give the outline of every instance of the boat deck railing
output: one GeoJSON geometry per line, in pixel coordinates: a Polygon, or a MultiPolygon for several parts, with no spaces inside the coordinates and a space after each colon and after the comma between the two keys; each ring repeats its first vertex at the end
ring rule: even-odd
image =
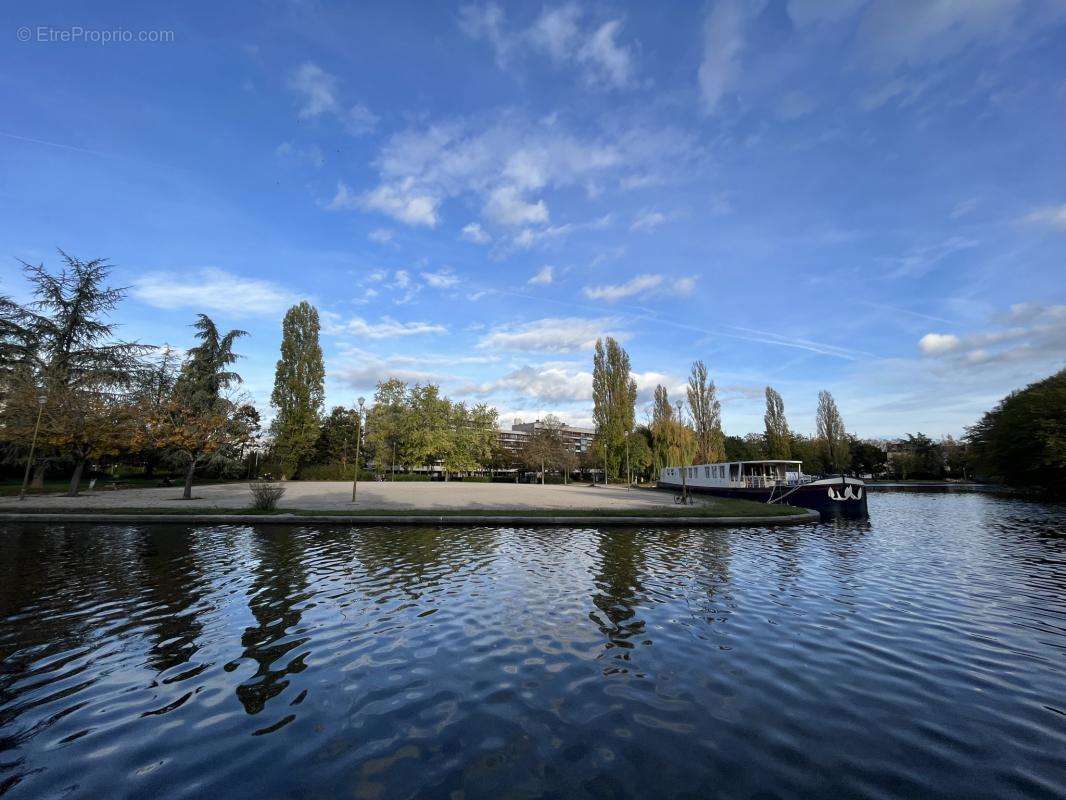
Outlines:
{"type": "Polygon", "coordinates": [[[769,476],[745,476],[742,480],[740,484],[748,488],[760,488],[789,487],[803,485],[814,480],[811,476],[804,475],[797,478],[782,479],[769,476]]]}

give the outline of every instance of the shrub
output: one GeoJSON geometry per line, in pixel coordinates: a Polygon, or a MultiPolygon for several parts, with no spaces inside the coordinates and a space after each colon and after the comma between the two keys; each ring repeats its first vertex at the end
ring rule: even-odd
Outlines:
{"type": "Polygon", "coordinates": [[[252,494],[252,509],[259,511],[271,511],[276,510],[278,502],[285,492],[285,487],[278,484],[265,481],[257,480],[249,483],[249,489],[252,494]]]}

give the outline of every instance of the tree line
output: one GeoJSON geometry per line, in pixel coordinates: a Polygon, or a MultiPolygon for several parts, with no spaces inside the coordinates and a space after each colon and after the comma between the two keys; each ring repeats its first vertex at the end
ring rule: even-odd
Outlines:
{"type": "Polygon", "coordinates": [[[643,423],[636,420],[637,389],[628,353],[612,336],[597,340],[593,357],[593,411],[596,433],[592,446],[579,455],[564,434],[565,425],[552,415],[536,426],[517,453],[500,446],[495,408],[449,400],[435,384],[381,380],[369,406],[325,408],[324,371],[318,310],[303,301],[286,312],[271,401],[275,417],[265,433],[256,407],[242,390],[235,347],[246,331],[221,331],[206,314],[196,315],[190,345],[183,351],[120,339],[109,319],[126,292],[109,284],[110,267],[106,260],[81,261],[60,251],[63,266],[53,273],[41,265],[22,264],[34,298],[24,305],[0,296],[0,446],[8,473],[23,465],[33,486],[43,487],[47,473],[69,477],[69,493],[76,494],[90,465],[121,465],[151,480],[162,468],[177,473],[189,498],[195,475],[347,479],[368,466],[389,477],[419,467],[454,475],[492,468],[568,474],[580,470],[612,480],[657,474],[664,466],[766,458],[802,460],[808,473],[881,473],[890,467],[903,477],[987,475],[1020,485],[1063,485],[1063,372],[1008,397],[970,430],[964,442],[911,435],[889,465],[883,446],[849,435],[831,393],[820,392],[815,436],[807,437],[789,428],[782,396],[770,386],[765,389],[764,431],[742,437],[724,434],[717,388],[704,362],[694,361],[682,398],[671,399],[665,386],[657,385],[643,423]]]}
{"type": "Polygon", "coordinates": [[[608,477],[657,474],[662,468],[734,460],[775,459],[802,459],[808,472],[819,473],[859,471],[874,457],[867,448],[878,449],[847,433],[834,399],[828,391],[820,391],[816,435],[812,439],[796,433],[789,428],[781,395],[769,385],[765,390],[764,433],[739,437],[726,435],[722,428],[720,400],[705,363],[699,359],[692,364],[683,399],[671,400],[666,386],[656,385],[647,422],[635,424],[637,389],[627,352],[610,336],[596,343],[593,367],[593,403],[597,434],[592,450],[600,454],[600,462],[608,477]]]}
{"type": "Polygon", "coordinates": [[[327,414],[324,409],[324,368],[318,311],[306,301],[293,306],[283,317],[281,346],[270,400],[275,415],[268,431],[262,431],[260,414],[242,388],[235,349],[245,330],[221,331],[208,316],[200,313],[192,324],[194,340],[185,351],[119,339],[109,318],[125,296],[125,289],[109,286],[110,266],[104,259],[85,262],[60,251],[63,266],[57,271],[23,263],[34,299],[24,305],[0,296],[0,446],[8,473],[25,464],[31,487],[42,488],[49,472],[69,477],[68,494],[76,495],[90,466],[113,465],[152,481],[160,470],[176,473],[185,486],[183,496],[190,499],[196,473],[222,478],[264,475],[295,479],[320,468],[314,477],[352,479],[358,447],[364,447],[361,461],[387,473],[418,466],[437,466],[447,475],[475,470],[492,460],[497,437],[495,408],[450,401],[434,386],[387,380],[379,384],[370,408],[335,407],[327,414]]]}
{"type": "Polygon", "coordinates": [[[22,265],[35,299],[23,305],[0,297],[0,441],[6,463],[23,463],[34,486],[43,487],[47,471],[69,473],[68,495],[76,495],[88,466],[115,458],[139,462],[148,476],[163,462],[180,472],[189,498],[195,471],[210,464],[223,471],[237,462],[258,431],[259,414],[249,400],[235,391],[242,378],[230,368],[237,358],[232,346],[245,332],[237,330],[222,333],[205,314],[194,321],[194,344],[179,358],[174,350],[117,339],[114,325],[106,320],[126,294],[123,289],[107,286],[110,267],[105,260],[82,261],[60,251],[63,267],[51,273],[41,265],[22,265]]]}

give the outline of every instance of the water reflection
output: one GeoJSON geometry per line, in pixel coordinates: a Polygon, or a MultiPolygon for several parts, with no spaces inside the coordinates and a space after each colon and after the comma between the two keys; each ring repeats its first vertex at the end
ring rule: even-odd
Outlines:
{"type": "MultiPolygon", "coordinates": [[[[236,694],[247,714],[257,714],[263,710],[268,701],[282,693],[289,685],[289,676],[301,673],[305,668],[306,649],[289,656],[311,640],[300,628],[304,604],[314,595],[309,591],[304,565],[304,550],[300,539],[285,528],[264,526],[253,533],[252,547],[254,563],[252,584],[249,593],[249,609],[258,624],[245,629],[241,637],[242,658],[252,659],[257,668],[255,674],[236,686],[236,694]]],[[[295,715],[289,714],[260,732],[270,732],[292,721],[295,715]]],[[[224,667],[231,672],[239,667],[239,662],[230,662],[224,667]]],[[[303,700],[302,694],[294,702],[303,700]]]]}
{"type": "Polygon", "coordinates": [[[1066,510],[986,495],[871,495],[871,520],[767,530],[532,529],[467,528],[117,527],[8,526],[0,553],[0,795],[9,796],[579,796],[1054,796],[1066,788],[1062,653],[1066,652],[1066,510]]]}
{"type": "MultiPolygon", "coordinates": [[[[631,650],[645,631],[645,622],[637,615],[643,590],[639,575],[644,565],[645,538],[642,531],[609,529],[596,532],[598,562],[594,583],[596,589],[591,599],[597,610],[590,612],[589,617],[607,639],[606,647],[609,656],[621,662],[629,662],[631,650]]],[[[605,675],[615,671],[626,672],[623,664],[605,668],[605,675]]]]}

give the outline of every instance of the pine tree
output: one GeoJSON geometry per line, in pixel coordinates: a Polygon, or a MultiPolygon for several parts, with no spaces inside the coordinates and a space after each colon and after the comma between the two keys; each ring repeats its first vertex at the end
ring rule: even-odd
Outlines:
{"type": "Polygon", "coordinates": [[[764,416],[765,428],[765,442],[768,458],[775,459],[791,459],[791,436],[785,415],[783,400],[780,394],[768,385],[765,390],[766,404],[766,411],[764,416]]]}
{"type": "Polygon", "coordinates": [[[608,473],[619,474],[619,468],[624,458],[626,436],[634,427],[636,384],[630,375],[630,359],[625,350],[610,336],[604,340],[597,339],[594,358],[593,383],[594,418],[597,429],[597,435],[604,449],[608,473]]]}
{"type": "Polygon", "coordinates": [[[833,472],[841,472],[847,468],[850,462],[850,451],[844,424],[831,394],[827,391],[820,391],[819,396],[819,404],[817,414],[817,435],[820,441],[828,468],[833,472]]]}
{"type": "Polygon", "coordinates": [[[724,438],[721,427],[721,405],[718,399],[714,382],[708,380],[708,373],[704,362],[697,361],[693,363],[688,383],[687,397],[696,437],[696,450],[695,459],[697,463],[717,463],[724,459],[724,438]]]}
{"type": "Polygon", "coordinates": [[[288,475],[298,474],[300,468],[311,454],[319,435],[324,402],[324,364],[319,339],[320,324],[317,309],[304,301],[289,309],[284,318],[280,358],[277,363],[271,402],[277,413],[273,424],[274,448],[288,475]]]}

